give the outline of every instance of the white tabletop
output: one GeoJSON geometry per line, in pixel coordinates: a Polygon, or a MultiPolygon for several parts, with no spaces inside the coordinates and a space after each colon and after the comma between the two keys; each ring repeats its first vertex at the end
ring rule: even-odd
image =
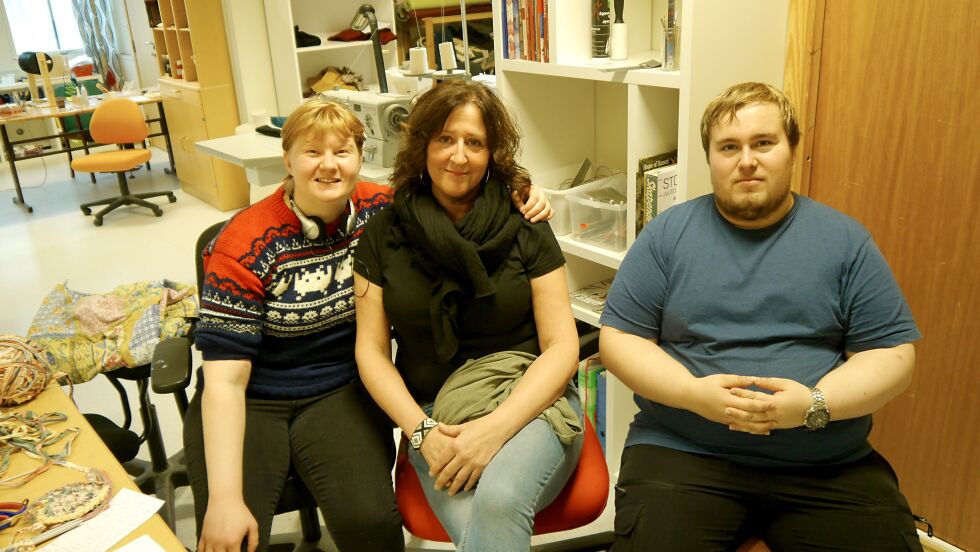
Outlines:
{"type": "MultiPolygon", "coordinates": [[[[198,150],[246,169],[247,172],[256,171],[249,174],[249,181],[257,185],[277,184],[285,174],[281,140],[254,132],[195,142],[198,150]]],[[[364,163],[361,168],[360,177],[365,180],[386,184],[393,169],[364,163]]]]}
{"type": "Polygon", "coordinates": [[[280,139],[263,135],[255,132],[246,133],[196,142],[196,146],[200,151],[245,168],[255,168],[275,164],[280,166],[283,162],[283,153],[280,139]]]}

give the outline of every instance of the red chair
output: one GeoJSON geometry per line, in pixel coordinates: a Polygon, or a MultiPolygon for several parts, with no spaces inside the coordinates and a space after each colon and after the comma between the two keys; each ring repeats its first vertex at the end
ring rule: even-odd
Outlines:
{"type": "Polygon", "coordinates": [[[736,552],[770,552],[770,549],[762,540],[755,537],[750,537],[738,548],[736,552]]]}
{"type": "MultiPolygon", "coordinates": [[[[590,523],[599,517],[606,505],[609,491],[609,476],[602,448],[591,423],[586,417],[584,440],[579,462],[562,491],[551,504],[536,514],[533,534],[543,534],[573,529],[590,523]]],[[[434,542],[447,542],[451,540],[429,505],[416,473],[407,455],[407,441],[403,435],[396,462],[395,475],[396,499],[406,529],[417,537],[434,542]]]]}

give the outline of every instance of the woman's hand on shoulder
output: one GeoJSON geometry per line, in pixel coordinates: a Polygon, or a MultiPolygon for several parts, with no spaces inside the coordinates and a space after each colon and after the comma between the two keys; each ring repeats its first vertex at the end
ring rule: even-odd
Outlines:
{"type": "Polygon", "coordinates": [[[451,497],[461,490],[469,490],[475,487],[485,468],[510,437],[507,433],[501,431],[501,427],[484,417],[459,425],[440,425],[439,429],[442,434],[453,437],[452,445],[455,456],[439,473],[436,483],[436,489],[448,488],[448,492],[451,497]]]}
{"type": "Polygon", "coordinates": [[[259,542],[257,521],[242,500],[228,501],[213,501],[209,502],[205,516],[198,546],[198,552],[240,552],[242,542],[247,536],[247,552],[253,552],[257,549],[259,542]]]}
{"type": "Polygon", "coordinates": [[[515,206],[523,215],[525,219],[533,223],[541,222],[550,220],[554,215],[554,211],[543,191],[535,185],[531,185],[528,189],[527,194],[527,198],[522,198],[517,190],[511,192],[511,197],[515,206]]]}

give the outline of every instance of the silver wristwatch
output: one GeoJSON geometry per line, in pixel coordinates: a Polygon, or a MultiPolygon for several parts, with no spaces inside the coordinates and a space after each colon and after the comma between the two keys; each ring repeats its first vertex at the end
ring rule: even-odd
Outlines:
{"type": "Polygon", "coordinates": [[[420,448],[424,439],[429,432],[438,425],[438,422],[431,418],[426,418],[419,423],[419,424],[413,432],[410,439],[410,444],[414,450],[418,451],[420,448]]]}
{"type": "Polygon", "coordinates": [[[812,431],[822,429],[826,427],[830,420],[830,413],[823,394],[817,387],[812,387],[810,390],[813,400],[812,404],[804,414],[803,424],[806,430],[812,431]]]}

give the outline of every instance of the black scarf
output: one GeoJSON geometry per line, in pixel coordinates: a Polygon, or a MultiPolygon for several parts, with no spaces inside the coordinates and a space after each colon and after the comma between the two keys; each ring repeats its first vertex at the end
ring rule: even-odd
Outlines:
{"type": "Polygon", "coordinates": [[[492,179],[484,185],[471,210],[455,225],[427,188],[410,195],[399,189],[395,194],[393,205],[402,236],[415,250],[415,264],[433,280],[429,310],[435,348],[439,362],[448,362],[458,351],[457,320],[459,298],[466,296],[482,298],[494,295],[497,289],[490,277],[507,257],[518,231],[524,222],[520,214],[511,209],[511,202],[504,185],[492,179]]]}

